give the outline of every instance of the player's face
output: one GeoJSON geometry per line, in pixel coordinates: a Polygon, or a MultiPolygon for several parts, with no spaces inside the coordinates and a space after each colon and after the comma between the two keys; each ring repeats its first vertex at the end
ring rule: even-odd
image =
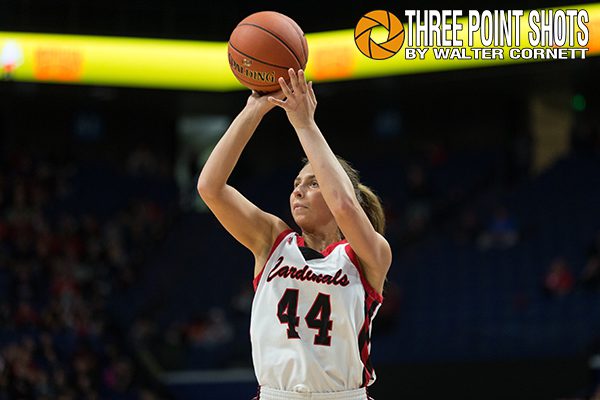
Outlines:
{"type": "Polygon", "coordinates": [[[293,217],[298,226],[304,230],[312,230],[329,225],[335,221],[333,215],[324,200],[320,190],[319,185],[311,166],[308,164],[302,168],[294,182],[294,188],[290,197],[290,205],[293,217]]]}

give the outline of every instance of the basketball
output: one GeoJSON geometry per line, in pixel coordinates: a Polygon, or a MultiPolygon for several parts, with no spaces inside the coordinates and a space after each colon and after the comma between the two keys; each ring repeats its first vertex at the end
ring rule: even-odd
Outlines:
{"type": "Polygon", "coordinates": [[[271,11],[263,11],[252,14],[241,21],[232,32],[228,44],[228,58],[230,67],[237,80],[248,88],[261,93],[266,93],[276,91],[280,89],[278,82],[279,76],[289,81],[288,68],[296,70],[305,68],[308,58],[308,47],[306,39],[302,30],[296,22],[283,14],[271,11]]]}

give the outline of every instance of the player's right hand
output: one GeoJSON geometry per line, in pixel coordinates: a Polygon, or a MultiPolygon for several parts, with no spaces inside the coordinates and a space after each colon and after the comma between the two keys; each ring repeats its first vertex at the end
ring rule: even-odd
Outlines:
{"type": "Polygon", "coordinates": [[[265,115],[265,114],[276,106],[273,103],[268,101],[268,97],[273,97],[279,99],[283,99],[286,97],[281,90],[264,94],[261,94],[253,90],[247,101],[246,107],[251,109],[256,112],[261,116],[265,115]]]}

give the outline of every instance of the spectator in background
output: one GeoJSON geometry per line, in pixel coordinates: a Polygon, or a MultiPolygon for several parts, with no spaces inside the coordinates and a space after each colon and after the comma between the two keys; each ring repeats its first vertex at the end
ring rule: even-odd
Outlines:
{"type": "Polygon", "coordinates": [[[187,328],[183,323],[176,321],[170,323],[164,330],[160,331],[160,335],[155,343],[152,344],[152,352],[157,358],[157,360],[163,369],[170,370],[183,369],[185,366],[185,355],[188,353],[186,333],[187,335],[187,328]]]}
{"type": "Polygon", "coordinates": [[[147,145],[139,145],[129,156],[127,163],[127,168],[129,173],[134,176],[155,175],[159,169],[159,163],[156,157],[147,145]]]}
{"type": "Polygon", "coordinates": [[[574,154],[581,155],[589,155],[600,154],[600,124],[598,120],[590,115],[583,115],[576,119],[571,130],[571,136],[570,140],[571,144],[571,149],[574,154]]]}
{"type": "Polygon", "coordinates": [[[571,268],[563,257],[556,257],[552,262],[544,278],[543,285],[544,292],[549,296],[554,297],[561,297],[571,292],[574,285],[574,277],[571,271],[571,268]]]}
{"type": "Polygon", "coordinates": [[[233,328],[227,317],[225,310],[220,307],[214,307],[209,310],[208,317],[208,324],[204,336],[204,344],[209,347],[212,347],[222,345],[226,345],[233,340],[233,328]]]}
{"type": "Polygon", "coordinates": [[[458,243],[465,244],[471,244],[476,242],[478,237],[481,233],[481,224],[479,219],[475,210],[471,208],[467,208],[461,213],[460,218],[457,225],[457,229],[455,232],[455,238],[458,243]]]}
{"type": "Polygon", "coordinates": [[[426,143],[426,153],[427,159],[429,166],[433,168],[442,166],[448,162],[448,151],[445,144],[438,140],[433,140],[426,143]]]}
{"type": "Polygon", "coordinates": [[[408,200],[406,210],[406,221],[409,235],[412,236],[422,233],[426,228],[431,218],[433,193],[427,176],[425,170],[419,165],[412,165],[407,172],[407,194],[408,200]]]}
{"type": "Polygon", "coordinates": [[[580,279],[580,284],[587,289],[600,289],[600,231],[599,231],[593,243],[589,246],[586,263],[580,279]]]}
{"type": "Polygon", "coordinates": [[[388,280],[386,283],[386,296],[385,301],[378,312],[377,318],[374,323],[377,327],[377,331],[383,334],[392,332],[396,325],[401,309],[403,292],[400,286],[392,280],[388,280]]]}
{"type": "Polygon", "coordinates": [[[237,294],[235,294],[231,301],[231,307],[236,314],[240,315],[244,319],[251,314],[252,303],[254,295],[254,291],[252,290],[252,286],[247,284],[242,284],[237,294]]]}
{"type": "Polygon", "coordinates": [[[587,362],[589,370],[589,386],[587,390],[588,398],[591,400],[600,400],[600,336],[596,336],[588,347],[587,352],[587,362]]]}
{"type": "Polygon", "coordinates": [[[493,217],[488,225],[479,239],[479,244],[481,249],[486,250],[492,248],[499,248],[503,249],[512,247],[517,243],[519,235],[516,219],[511,215],[505,207],[500,206],[495,209],[493,217]]]}

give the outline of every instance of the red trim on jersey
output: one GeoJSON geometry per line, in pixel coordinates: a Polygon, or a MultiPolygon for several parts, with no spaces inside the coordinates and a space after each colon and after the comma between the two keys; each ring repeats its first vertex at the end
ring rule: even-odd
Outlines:
{"type": "Polygon", "coordinates": [[[261,270],[253,280],[253,285],[255,292],[256,290],[259,282],[264,271],[266,265],[274,251],[287,235],[293,232],[295,232],[291,229],[286,229],[278,235],[275,241],[263,266],[261,270]]]}
{"type": "Polygon", "coordinates": [[[361,267],[359,261],[358,257],[350,245],[345,247],[346,253],[354,265],[357,269],[359,273],[361,281],[365,290],[369,297],[370,297],[376,301],[381,304],[383,301],[383,296],[374,289],[369,283],[364,275],[361,267]]]}
{"type": "Polygon", "coordinates": [[[367,387],[371,382],[374,372],[370,359],[369,347],[371,338],[370,337],[371,332],[370,331],[372,319],[374,314],[380,305],[376,300],[370,297],[366,297],[364,305],[365,320],[358,336],[358,343],[361,361],[363,365],[363,378],[362,387],[367,387]]]}
{"type": "Polygon", "coordinates": [[[326,247],[322,252],[323,256],[327,256],[339,245],[347,243],[347,240],[343,239],[345,240],[338,241],[340,242],[333,243],[326,247]]]}

